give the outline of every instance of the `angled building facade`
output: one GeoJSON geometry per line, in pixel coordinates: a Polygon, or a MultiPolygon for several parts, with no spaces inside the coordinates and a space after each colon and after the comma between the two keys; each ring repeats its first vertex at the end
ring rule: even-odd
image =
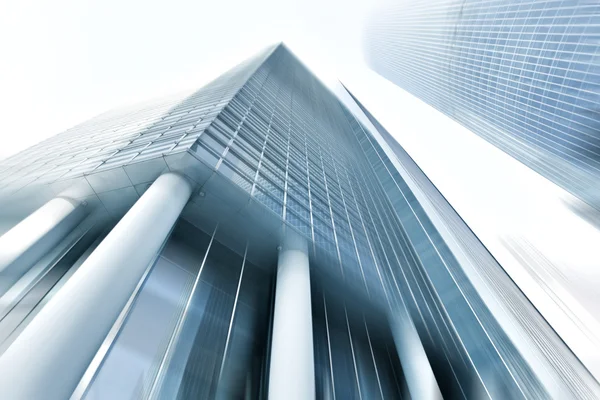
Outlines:
{"type": "Polygon", "coordinates": [[[600,6],[597,2],[582,0],[560,0],[491,2],[480,0],[436,0],[427,2],[409,1],[378,13],[367,27],[365,49],[368,63],[378,73],[460,123],[478,135],[594,207],[600,208],[600,116],[598,106],[600,87],[600,61],[598,57],[600,42],[600,6]]]}
{"type": "Polygon", "coordinates": [[[196,92],[103,114],[4,161],[0,166],[1,215],[6,231],[0,238],[0,391],[13,399],[47,398],[126,399],[238,399],[329,399],[473,397],[506,398],[593,397],[599,393],[597,383],[516,288],[461,221],[442,219],[449,205],[429,188],[431,183],[392,147],[386,131],[350,96],[343,103],[312,74],[284,45],[278,45],[243,63],[196,92]],[[483,283],[498,282],[489,293],[472,272],[480,267],[494,276],[483,283]],[[462,255],[470,246],[484,261],[462,255]],[[522,333],[528,317],[534,321],[522,333]]]}

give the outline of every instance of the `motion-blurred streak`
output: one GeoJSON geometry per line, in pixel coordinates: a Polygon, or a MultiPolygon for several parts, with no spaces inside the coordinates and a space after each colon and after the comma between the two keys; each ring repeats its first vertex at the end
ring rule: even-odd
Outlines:
{"type": "MultiPolygon", "coordinates": [[[[587,341],[586,354],[581,354],[594,362],[590,367],[596,374],[600,365],[600,336],[597,331],[598,321],[593,321],[593,318],[580,302],[577,295],[577,285],[567,272],[550,260],[525,237],[506,237],[501,240],[505,246],[519,263],[520,267],[532,278],[554,304],[556,309],[563,313],[569,321],[573,329],[582,334],[587,341]]],[[[573,344],[570,339],[566,342],[573,344]]]]}
{"type": "MultiPolygon", "coordinates": [[[[397,168],[415,194],[453,253],[460,263],[460,267],[456,266],[454,272],[459,277],[463,275],[469,279],[457,279],[456,284],[467,292],[471,290],[469,283],[473,285],[479,295],[522,354],[533,364],[548,371],[547,381],[566,380],[573,389],[588,387],[592,388],[597,384],[568,348],[564,346],[561,339],[499,264],[408,154],[368,110],[350,93],[354,101],[377,130],[390,149],[390,159],[397,162],[397,168]],[[540,359],[546,360],[538,365],[540,359]]],[[[485,306],[477,303],[477,297],[471,297],[472,306],[480,309],[480,319],[485,320],[485,306]]],[[[598,354],[600,350],[597,340],[593,339],[593,348],[588,348],[589,354],[598,354]]],[[[539,251],[528,260],[539,258],[538,263],[545,259],[539,251]]],[[[558,268],[552,267],[555,274],[567,279],[558,268]]],[[[585,396],[585,390],[578,393],[585,396]]]]}
{"type": "Polygon", "coordinates": [[[597,209],[582,201],[576,199],[572,199],[564,202],[567,208],[586,221],[600,231],[600,211],[597,209]]]}
{"type": "Polygon", "coordinates": [[[29,225],[19,221],[60,195],[86,204],[88,212],[66,236],[21,277],[0,302],[13,306],[0,322],[0,339],[0,393],[8,399],[260,399],[270,397],[293,400],[327,399],[470,398],[600,398],[600,386],[549,327],[410,158],[373,117],[345,91],[336,97],[282,44],[269,47],[195,92],[105,113],[0,163],[0,219],[13,230],[29,225]]]}

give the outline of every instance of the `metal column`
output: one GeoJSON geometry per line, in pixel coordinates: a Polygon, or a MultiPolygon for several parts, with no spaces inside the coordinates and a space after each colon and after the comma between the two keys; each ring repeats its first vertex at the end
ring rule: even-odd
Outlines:
{"type": "Polygon", "coordinates": [[[269,400],[309,400],[315,398],[315,387],[312,318],[309,261],[306,244],[303,240],[292,240],[288,238],[285,242],[279,253],[274,305],[269,384],[269,400]]]}
{"type": "Polygon", "coordinates": [[[18,400],[40,399],[55,400],[68,399],[142,277],[149,264],[156,255],[191,195],[192,186],[183,176],[169,173],[159,177],[114,228],[77,271],[22,332],[0,358],[0,392],[3,398],[18,400]]]}
{"type": "Polygon", "coordinates": [[[65,197],[57,197],[49,201],[7,232],[0,237],[0,296],[4,295],[31,267],[66,236],[85,217],[84,207],[81,202],[65,197]]]}

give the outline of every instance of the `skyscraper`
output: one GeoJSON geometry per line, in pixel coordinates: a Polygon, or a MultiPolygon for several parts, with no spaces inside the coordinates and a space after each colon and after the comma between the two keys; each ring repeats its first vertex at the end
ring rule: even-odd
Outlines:
{"type": "Polygon", "coordinates": [[[197,91],[103,114],[4,161],[1,166],[1,208],[6,232],[0,239],[1,316],[0,334],[0,392],[12,399],[46,398],[127,399],[248,398],[297,399],[423,398],[440,396],[512,398],[593,397],[600,392],[596,381],[539,315],[461,221],[441,219],[449,208],[424,175],[390,146],[387,132],[347,94],[344,102],[327,89],[284,45],[277,45],[243,63],[197,91]],[[463,255],[468,249],[485,259],[463,255]],[[487,277],[476,280],[478,266],[487,277]]]}
{"type": "Polygon", "coordinates": [[[559,0],[490,2],[479,0],[437,0],[422,2],[408,0],[389,9],[382,9],[372,20],[367,30],[365,47],[369,64],[378,73],[460,123],[478,135],[594,207],[600,208],[600,116],[598,106],[600,83],[600,29],[600,4],[594,1],[580,0],[559,0]]]}

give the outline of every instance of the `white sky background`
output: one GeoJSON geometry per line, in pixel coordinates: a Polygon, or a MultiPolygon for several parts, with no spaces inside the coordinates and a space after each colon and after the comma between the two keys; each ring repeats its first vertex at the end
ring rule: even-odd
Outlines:
{"type": "Polygon", "coordinates": [[[600,232],[568,210],[561,201],[569,195],[478,137],[370,71],[364,63],[362,51],[365,20],[371,9],[384,0],[210,0],[204,1],[100,0],[0,1],[0,154],[1,159],[100,113],[117,106],[199,86],[267,45],[283,40],[310,68],[329,80],[339,77],[407,150],[502,264],[523,287],[527,280],[519,281],[522,271],[500,241],[501,237],[525,237],[564,271],[568,278],[563,284],[596,315],[600,315],[599,294],[600,268],[595,245],[600,242],[600,232]]]}
{"type": "Polygon", "coordinates": [[[197,86],[267,45],[283,40],[298,54],[312,65],[314,60],[325,65],[337,59],[342,67],[348,60],[347,53],[360,60],[361,18],[371,3],[367,1],[321,0],[292,1],[278,0],[215,0],[208,1],[98,0],[28,0],[20,1],[0,0],[0,104],[3,116],[1,159],[99,113],[118,105],[197,86]]]}

